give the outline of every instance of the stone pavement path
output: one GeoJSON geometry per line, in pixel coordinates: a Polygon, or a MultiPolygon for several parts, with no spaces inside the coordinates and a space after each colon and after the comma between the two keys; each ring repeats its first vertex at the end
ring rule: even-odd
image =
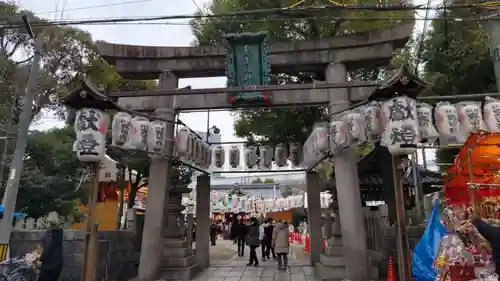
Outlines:
{"type": "Polygon", "coordinates": [[[316,281],[320,279],[316,275],[314,268],[310,266],[291,266],[285,271],[278,270],[275,265],[271,266],[252,267],[240,266],[232,266],[210,267],[196,276],[192,281],[316,281]]]}

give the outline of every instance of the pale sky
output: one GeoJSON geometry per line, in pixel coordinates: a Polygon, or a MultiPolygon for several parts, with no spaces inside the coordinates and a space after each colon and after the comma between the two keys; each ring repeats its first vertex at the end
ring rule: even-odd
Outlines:
{"type": "MultiPolygon", "coordinates": [[[[99,18],[135,17],[188,14],[192,14],[210,0],[109,0],[105,1],[99,0],[16,0],[17,4],[23,8],[30,10],[41,17],[52,20],[65,20],[99,18]]],[[[95,40],[104,40],[112,43],[142,45],[171,46],[189,46],[194,39],[186,20],[168,21],[177,25],[149,25],[145,24],[109,25],[93,25],[80,26],[78,27],[89,32],[95,40]]],[[[238,141],[234,134],[233,126],[234,120],[227,111],[210,112],[210,126],[214,125],[221,129],[222,141],[238,141]]],[[[180,79],[179,88],[189,85],[193,88],[206,88],[225,87],[225,77],[209,78],[180,79]]],[[[180,119],[195,131],[206,131],[207,123],[207,112],[202,112],[181,114],[180,119]]],[[[53,115],[49,112],[44,114],[46,118],[34,128],[39,129],[46,129],[62,125],[54,119],[53,115]]],[[[423,21],[417,21],[417,30],[422,30],[423,21]]],[[[415,0],[419,4],[425,0],[415,0]]]]}

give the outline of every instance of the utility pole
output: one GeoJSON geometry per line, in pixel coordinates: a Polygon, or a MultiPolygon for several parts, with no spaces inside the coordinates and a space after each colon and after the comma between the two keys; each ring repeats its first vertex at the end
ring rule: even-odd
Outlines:
{"type": "MultiPolygon", "coordinates": [[[[3,199],[4,211],[4,215],[0,222],[0,245],[9,243],[12,226],[13,215],[17,198],[21,173],[23,166],[23,162],[28,132],[32,117],[32,106],[34,98],[34,91],[40,67],[40,63],[44,38],[42,35],[38,35],[35,45],[35,51],[29,78],[25,91],[22,110],[20,116],[15,150],[3,199]]],[[[31,26],[25,14],[22,18],[24,23],[31,38],[35,37],[31,26]]]]}

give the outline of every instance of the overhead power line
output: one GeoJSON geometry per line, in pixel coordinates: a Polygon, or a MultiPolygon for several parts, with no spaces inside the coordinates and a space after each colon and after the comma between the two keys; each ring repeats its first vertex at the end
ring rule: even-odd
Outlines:
{"type": "MultiPolygon", "coordinates": [[[[420,10],[426,10],[430,9],[435,10],[443,9],[439,7],[412,6],[399,4],[385,4],[381,5],[365,4],[355,5],[342,5],[321,7],[289,8],[290,7],[282,8],[263,9],[243,11],[238,11],[215,14],[205,14],[173,15],[142,17],[116,18],[102,19],[77,20],[57,21],[52,21],[33,23],[33,26],[74,25],[87,25],[94,24],[117,23],[166,20],[189,19],[216,18],[263,15],[293,15],[294,13],[315,12],[323,12],[326,10],[349,10],[353,11],[358,10],[385,11],[420,10]]],[[[486,2],[478,4],[458,4],[447,6],[447,9],[474,8],[479,8],[500,9],[500,3],[492,2],[486,2]]],[[[22,26],[22,22],[13,22],[12,23],[1,26],[5,28],[17,28],[22,26]]],[[[354,18],[339,17],[339,19],[350,20],[357,20],[354,18]]],[[[372,18],[361,18],[358,20],[375,20],[372,18]]],[[[381,18],[382,19],[398,19],[391,17],[381,18]]],[[[474,18],[473,21],[482,20],[479,18],[474,18]]],[[[410,18],[400,19],[405,20],[410,18]]]]}
{"type": "MultiPolygon", "coordinates": [[[[110,7],[115,6],[120,6],[124,5],[142,3],[156,1],[154,0],[137,0],[133,1],[130,1],[114,3],[98,5],[80,7],[68,9],[64,9],[64,12],[73,11],[86,10],[102,8],[110,7]]],[[[36,13],[36,15],[37,15],[57,14],[61,11],[57,8],[56,10],[49,11],[40,13],[36,13]]]]}

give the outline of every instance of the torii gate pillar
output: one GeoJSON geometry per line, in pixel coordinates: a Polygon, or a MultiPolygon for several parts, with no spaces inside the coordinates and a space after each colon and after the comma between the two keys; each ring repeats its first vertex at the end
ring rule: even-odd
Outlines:
{"type": "MultiPolygon", "coordinates": [[[[357,158],[354,149],[350,148],[342,151],[338,155],[334,157],[334,164],[336,179],[336,185],[344,255],[346,266],[346,276],[348,280],[357,281],[363,281],[368,280],[369,275],[368,264],[368,255],[366,241],[366,233],[360,195],[358,174],[356,162],[357,158]]],[[[348,92],[346,88],[329,89],[330,102],[329,105],[329,112],[335,112],[349,107],[349,99],[348,92]]],[[[332,83],[346,82],[346,70],[344,65],[339,63],[331,63],[326,70],[326,81],[332,83]]]]}
{"type": "MultiPolygon", "coordinates": [[[[138,272],[138,281],[153,281],[157,279],[162,265],[163,235],[167,209],[166,208],[170,185],[170,175],[172,164],[171,158],[153,156],[151,161],[148,191],[147,211],[145,217],[140,258],[140,262],[138,272]]],[[[156,102],[157,108],[154,113],[160,117],[170,120],[174,120],[173,96],[158,96],[156,102]]],[[[159,81],[159,88],[168,89],[177,89],[178,79],[171,71],[165,71],[160,74],[159,81]]],[[[166,123],[166,139],[165,154],[171,156],[173,153],[174,123],[166,123]]]]}

